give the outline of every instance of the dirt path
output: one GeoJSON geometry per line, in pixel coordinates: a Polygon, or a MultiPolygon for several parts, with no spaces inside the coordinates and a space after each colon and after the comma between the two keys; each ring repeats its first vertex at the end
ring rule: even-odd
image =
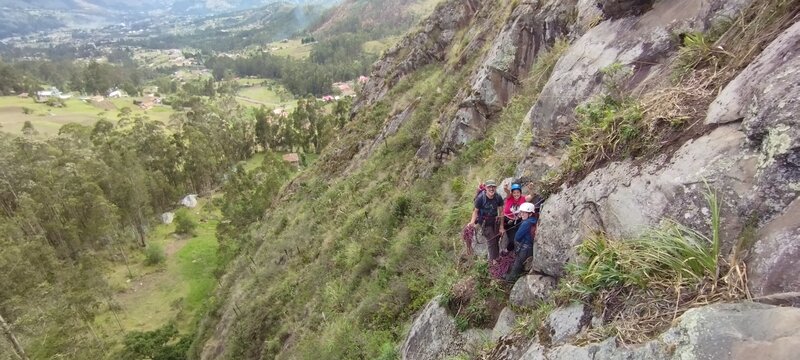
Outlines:
{"type": "MultiPolygon", "coordinates": [[[[130,281],[130,287],[117,295],[118,301],[125,303],[134,298],[140,297],[137,293],[142,294],[142,290],[145,293],[152,291],[159,284],[164,284],[169,276],[167,272],[163,269],[160,269],[144,274],[130,281]]],[[[164,262],[169,262],[171,258],[188,243],[189,237],[177,237],[164,248],[166,258],[164,262]]]]}
{"type": "Polygon", "coordinates": [[[170,258],[184,247],[188,243],[189,237],[180,236],[176,236],[165,248],[165,254],[167,258],[170,258]]]}

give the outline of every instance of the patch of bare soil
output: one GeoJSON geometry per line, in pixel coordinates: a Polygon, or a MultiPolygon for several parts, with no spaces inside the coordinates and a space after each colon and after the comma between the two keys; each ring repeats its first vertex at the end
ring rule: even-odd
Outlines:
{"type": "Polygon", "coordinates": [[[11,106],[9,107],[0,107],[0,114],[14,114],[23,113],[23,107],[19,106],[11,106]]]}
{"type": "Polygon", "coordinates": [[[117,109],[116,105],[112,102],[108,100],[103,100],[101,101],[90,101],[91,105],[104,110],[115,110],[117,109]]]}
{"type": "Polygon", "coordinates": [[[175,235],[173,241],[172,241],[166,245],[165,250],[166,257],[171,257],[175,254],[187,244],[189,237],[179,236],[175,235]]]}

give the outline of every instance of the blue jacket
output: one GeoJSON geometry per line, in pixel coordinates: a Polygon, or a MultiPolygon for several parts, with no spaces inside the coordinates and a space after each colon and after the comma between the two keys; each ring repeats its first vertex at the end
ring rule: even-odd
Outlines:
{"type": "Polygon", "coordinates": [[[531,229],[537,222],[536,218],[531,217],[526,220],[522,222],[517,230],[514,240],[522,244],[533,245],[533,238],[531,234],[531,229]]]}

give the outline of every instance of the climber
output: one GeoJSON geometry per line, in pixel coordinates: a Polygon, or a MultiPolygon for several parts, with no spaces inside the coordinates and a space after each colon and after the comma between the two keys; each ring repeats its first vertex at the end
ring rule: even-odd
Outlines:
{"type": "Polygon", "coordinates": [[[468,228],[474,227],[475,223],[481,225],[481,230],[488,243],[489,262],[491,264],[495,262],[499,255],[499,241],[505,231],[504,225],[498,215],[502,214],[504,204],[503,199],[496,191],[497,185],[493,180],[487,180],[484,185],[485,189],[476,196],[474,202],[474,208],[470,222],[467,225],[468,228]]]}
{"type": "Polygon", "coordinates": [[[505,190],[512,195],[506,198],[503,213],[504,228],[506,232],[507,243],[506,246],[506,251],[510,252],[514,250],[514,241],[517,228],[521,222],[521,220],[517,214],[520,205],[526,202],[526,197],[522,197],[522,189],[520,185],[515,183],[511,185],[510,191],[505,190]]]}
{"type": "Polygon", "coordinates": [[[516,232],[515,241],[516,254],[514,263],[504,280],[511,282],[515,282],[522,272],[526,260],[533,255],[533,243],[535,235],[536,227],[538,220],[534,215],[536,211],[535,205],[526,201],[519,208],[519,214],[522,220],[516,232]]]}

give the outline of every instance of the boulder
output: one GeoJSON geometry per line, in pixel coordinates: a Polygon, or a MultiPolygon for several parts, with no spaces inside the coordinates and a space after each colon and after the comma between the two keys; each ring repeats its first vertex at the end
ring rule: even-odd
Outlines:
{"type": "Polygon", "coordinates": [[[170,224],[173,222],[174,218],[174,213],[172,212],[165,212],[161,214],[161,217],[160,217],[163,224],[170,224]]]}
{"type": "Polygon", "coordinates": [[[669,351],[666,345],[660,342],[650,342],[643,345],[628,347],[617,347],[615,338],[609,338],[599,343],[595,343],[582,346],[577,346],[570,344],[547,348],[538,343],[532,344],[520,360],[630,360],[666,360],[671,358],[669,351]]]}
{"type": "Polygon", "coordinates": [[[488,360],[520,359],[529,347],[531,341],[524,338],[524,334],[522,337],[518,336],[504,336],[498,339],[495,347],[487,353],[484,353],[481,359],[488,360]]]}
{"type": "Polygon", "coordinates": [[[180,201],[180,205],[181,205],[188,208],[195,208],[198,204],[197,195],[195,194],[190,194],[183,197],[180,201]]]}
{"type": "Polygon", "coordinates": [[[475,256],[480,259],[488,260],[488,240],[483,234],[480,226],[475,226],[475,238],[473,242],[473,248],[475,256]]]}
{"type": "MultiPolygon", "coordinates": [[[[623,357],[618,355],[623,352],[618,349],[614,338],[610,338],[602,342],[585,346],[578,346],[567,344],[560,346],[554,348],[547,353],[547,359],[594,360],[618,358],[616,359],[631,359],[627,356],[623,357]]],[[[639,359],[655,360],[657,358],[645,358],[643,357],[639,359]]]]}
{"type": "Polygon", "coordinates": [[[582,303],[580,304],[572,304],[565,308],[559,308],[550,313],[545,326],[549,332],[551,344],[562,344],[579,333],[582,329],[588,325],[591,320],[591,310],[582,303]]]}
{"type": "Polygon", "coordinates": [[[401,359],[406,360],[421,359],[419,360],[443,359],[463,353],[474,354],[478,352],[486,342],[490,340],[492,335],[492,330],[484,329],[470,329],[462,333],[457,330],[455,320],[441,304],[442,296],[437,296],[429,302],[415,319],[407,336],[400,350],[401,359]]]}
{"type": "Polygon", "coordinates": [[[568,344],[547,348],[537,341],[531,344],[521,359],[532,360],[622,359],[631,360],[703,359],[708,360],[744,360],[756,358],[761,359],[789,360],[795,359],[800,350],[800,309],[779,307],[752,303],[740,303],[736,304],[715,304],[689,310],[676,320],[676,325],[657,338],[646,343],[629,347],[618,346],[613,337],[601,342],[579,346],[568,344]]]}
{"type": "Polygon", "coordinates": [[[788,293],[778,293],[765,296],[757,297],[753,298],[753,301],[756,302],[766,304],[779,306],[800,307],[800,292],[790,292],[788,293]]]}
{"type": "Polygon", "coordinates": [[[577,30],[579,34],[583,34],[589,29],[599,24],[604,16],[602,11],[600,8],[597,0],[578,0],[577,6],[577,30]]]}
{"type": "Polygon", "coordinates": [[[526,351],[520,358],[520,360],[549,360],[545,355],[547,349],[538,342],[534,342],[526,351]]]}
{"type": "Polygon", "coordinates": [[[755,294],[760,296],[791,291],[800,291],[800,245],[800,199],[796,199],[785,209],[784,213],[771,221],[766,225],[758,230],[755,243],[749,258],[748,278],[751,291],[755,294]]]}
{"type": "Polygon", "coordinates": [[[486,344],[493,340],[493,330],[489,329],[485,329],[471,328],[460,334],[460,341],[455,344],[460,344],[460,349],[454,353],[478,354],[486,344]]]}
{"type": "Polygon", "coordinates": [[[690,310],[680,317],[678,325],[662,336],[663,341],[676,347],[672,358],[685,359],[723,359],[738,360],[753,359],[755,353],[759,359],[796,359],[800,351],[800,309],[776,307],[762,304],[742,303],[738,304],[718,304],[690,310]]]}
{"type": "Polygon", "coordinates": [[[501,337],[510,334],[514,327],[516,323],[517,314],[509,307],[505,307],[501,312],[496,323],[495,324],[491,337],[493,340],[497,340],[501,337]]]}
{"type": "Polygon", "coordinates": [[[410,331],[401,348],[401,358],[410,360],[417,359],[433,359],[445,357],[450,351],[452,345],[459,336],[454,319],[448,314],[446,309],[440,305],[442,298],[440,295],[431,300],[417,317],[413,323],[410,331]]]}
{"type": "MultiPolygon", "coordinates": [[[[749,112],[757,109],[759,102],[774,102],[773,98],[786,96],[787,87],[797,86],[791,80],[799,70],[797,68],[800,52],[800,23],[796,23],[785,31],[770,44],[743,70],[721,91],[709,107],[706,118],[706,124],[721,124],[744,119],[749,112]],[[774,81],[764,81],[767,77],[774,81]]],[[[787,98],[788,103],[795,103],[796,99],[787,98]]]]}
{"type": "Polygon", "coordinates": [[[522,307],[532,308],[538,305],[538,303],[546,299],[555,286],[555,279],[549,276],[537,275],[528,275],[522,277],[517,280],[512,289],[509,296],[509,303],[515,306],[522,307]]]}
{"type": "Polygon", "coordinates": [[[741,121],[748,147],[759,150],[755,173],[735,173],[739,178],[751,176],[755,179],[750,196],[752,200],[749,206],[758,222],[757,238],[749,264],[750,287],[755,295],[766,295],[779,292],[800,291],[800,282],[795,275],[800,269],[800,204],[797,199],[800,188],[800,119],[797,115],[800,110],[800,47],[800,21],[787,29],[770,44],[724,88],[710,106],[706,119],[706,124],[720,124],[741,121]]]}

